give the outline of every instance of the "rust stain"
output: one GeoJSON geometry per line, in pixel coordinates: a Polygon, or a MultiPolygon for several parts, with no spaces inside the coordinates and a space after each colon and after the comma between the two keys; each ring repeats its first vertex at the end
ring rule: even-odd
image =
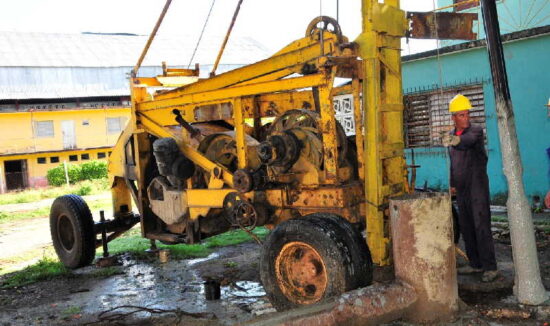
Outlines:
{"type": "Polygon", "coordinates": [[[408,17],[411,21],[411,28],[409,31],[409,36],[413,38],[436,39],[452,39],[473,40],[477,39],[477,34],[472,31],[473,23],[479,17],[474,13],[463,13],[441,12],[436,13],[430,12],[408,12],[408,17]]]}

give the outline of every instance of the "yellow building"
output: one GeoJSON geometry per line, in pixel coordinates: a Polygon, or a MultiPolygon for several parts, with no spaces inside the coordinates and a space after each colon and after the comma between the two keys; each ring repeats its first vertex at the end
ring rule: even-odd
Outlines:
{"type": "MultiPolygon", "coordinates": [[[[65,161],[75,163],[97,159],[105,159],[129,116],[129,94],[128,75],[136,63],[148,36],[125,34],[100,34],[94,33],[72,34],[9,32],[0,31],[0,192],[16,189],[46,185],[45,172],[65,161]]],[[[196,35],[158,36],[142,64],[140,71],[145,76],[162,75],[162,62],[166,61],[170,68],[186,68],[190,61],[201,63],[201,77],[207,77],[218,52],[222,39],[203,41],[195,54],[196,35]]],[[[271,53],[254,39],[234,37],[227,48],[216,72],[221,73],[268,57],[271,53]]]]}
{"type": "Polygon", "coordinates": [[[129,107],[121,105],[126,103],[111,103],[93,104],[96,108],[90,107],[72,108],[59,108],[62,104],[53,104],[55,108],[51,108],[52,104],[45,105],[33,105],[24,111],[8,112],[0,112],[0,188],[0,192],[30,187],[39,187],[47,185],[46,174],[48,170],[57,166],[64,162],[77,164],[91,160],[106,160],[121,131],[125,126],[130,114],[129,107]]]}

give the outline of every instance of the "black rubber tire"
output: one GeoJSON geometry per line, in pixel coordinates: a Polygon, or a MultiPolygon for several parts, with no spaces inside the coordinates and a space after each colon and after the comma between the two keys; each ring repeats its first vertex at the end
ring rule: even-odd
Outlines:
{"type": "Polygon", "coordinates": [[[352,260],[351,263],[352,268],[350,272],[354,281],[352,289],[364,287],[372,284],[373,276],[373,265],[370,251],[366,243],[366,239],[362,236],[361,232],[349,222],[345,219],[335,214],[325,213],[312,213],[303,217],[317,221],[317,223],[329,223],[334,227],[335,231],[339,229],[341,239],[343,239],[350,252],[352,260]]]}
{"type": "Polygon", "coordinates": [[[92,215],[86,203],[80,196],[74,195],[65,195],[55,199],[51,207],[50,214],[50,228],[53,244],[58,257],[65,266],[72,269],[82,267],[90,264],[94,260],[96,250],[95,243],[96,239],[94,231],[94,223],[92,215]]]}
{"type": "Polygon", "coordinates": [[[274,307],[280,311],[294,308],[304,305],[293,301],[283,293],[278,283],[275,268],[276,260],[285,244],[293,242],[304,243],[314,248],[322,258],[327,278],[326,288],[317,302],[341,294],[354,288],[355,283],[352,265],[352,256],[342,236],[342,232],[327,222],[304,218],[297,218],[280,223],[268,236],[263,245],[260,260],[260,277],[268,298],[274,307]]]}

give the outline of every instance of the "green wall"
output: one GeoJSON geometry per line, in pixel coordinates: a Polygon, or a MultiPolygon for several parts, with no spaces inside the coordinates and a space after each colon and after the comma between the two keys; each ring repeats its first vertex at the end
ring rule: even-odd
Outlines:
{"type": "MultiPolygon", "coordinates": [[[[550,34],[505,43],[504,48],[507,70],[516,120],[518,136],[524,171],[524,182],[528,196],[537,195],[544,196],[550,188],[550,161],[545,150],[550,147],[550,118],[546,105],[550,97],[550,34]]],[[[487,130],[487,146],[489,158],[488,171],[492,196],[507,191],[506,181],[502,171],[501,154],[490,69],[486,49],[483,47],[440,55],[440,61],[444,86],[467,84],[477,81],[483,83],[487,130]]],[[[414,149],[416,162],[422,166],[417,172],[417,186],[427,181],[430,187],[448,188],[448,161],[445,150],[441,147],[414,149]]],[[[437,57],[431,57],[403,62],[403,87],[405,94],[419,88],[430,88],[439,83],[439,78],[437,57]]],[[[407,159],[410,164],[411,151],[407,150],[407,159]]]]}

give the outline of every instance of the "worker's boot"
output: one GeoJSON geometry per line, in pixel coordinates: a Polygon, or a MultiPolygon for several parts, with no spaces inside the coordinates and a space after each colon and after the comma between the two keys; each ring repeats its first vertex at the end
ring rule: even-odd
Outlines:
{"type": "Polygon", "coordinates": [[[496,270],[491,270],[487,271],[484,271],[482,275],[482,282],[491,282],[495,280],[496,280],[499,275],[498,271],[496,270]]]}
{"type": "Polygon", "coordinates": [[[470,274],[483,272],[483,270],[479,268],[475,268],[471,266],[467,265],[468,266],[459,267],[457,270],[458,274],[470,274]]]}

